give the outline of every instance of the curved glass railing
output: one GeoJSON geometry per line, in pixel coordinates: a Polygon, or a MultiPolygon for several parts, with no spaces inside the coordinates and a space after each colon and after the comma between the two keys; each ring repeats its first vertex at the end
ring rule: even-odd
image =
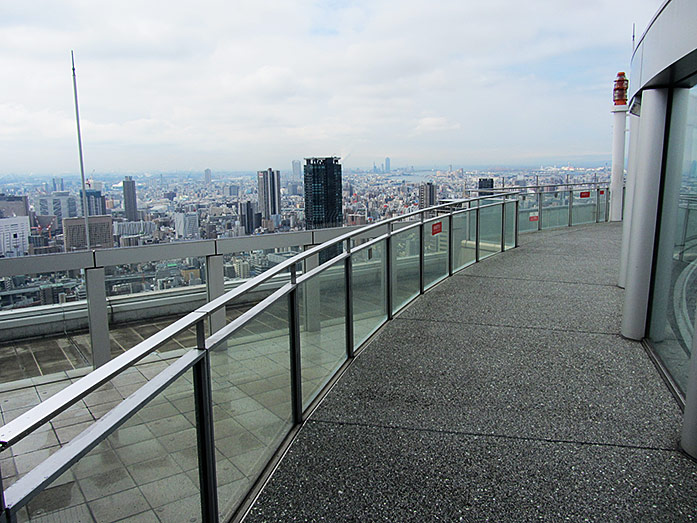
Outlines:
{"type": "MultiPolygon", "coordinates": [[[[397,313],[426,290],[466,266],[516,246],[522,217],[534,212],[523,208],[519,193],[511,192],[450,202],[354,230],[289,259],[192,312],[17,417],[0,426],[1,521],[48,519],[96,521],[111,521],[142,513],[166,520],[227,520],[241,514],[288,443],[324,393],[370,337],[397,313]],[[281,275],[281,281],[267,297],[211,334],[210,319],[232,305],[244,294],[281,275]],[[191,329],[196,331],[196,348],[167,361],[148,358],[176,336],[191,329]]],[[[542,224],[551,206],[539,197],[542,224]]]]}

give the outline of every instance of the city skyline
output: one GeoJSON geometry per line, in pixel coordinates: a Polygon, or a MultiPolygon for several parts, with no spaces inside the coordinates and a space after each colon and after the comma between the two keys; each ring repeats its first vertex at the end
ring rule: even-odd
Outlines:
{"type": "Polygon", "coordinates": [[[398,165],[427,165],[437,161],[462,165],[537,165],[545,163],[604,161],[609,155],[611,119],[609,113],[612,81],[617,70],[628,69],[633,21],[642,29],[658,6],[657,0],[579,3],[539,1],[530,3],[496,2],[484,5],[439,4],[438,10],[422,1],[329,3],[300,2],[271,8],[259,3],[235,6],[235,16],[228,16],[230,7],[215,3],[192,6],[172,2],[165,11],[137,3],[132,9],[63,2],[61,7],[13,4],[0,6],[5,48],[0,65],[12,73],[5,83],[0,115],[5,123],[0,148],[0,173],[74,173],[78,168],[69,51],[75,49],[86,172],[198,171],[204,165],[214,170],[255,171],[261,164],[287,166],[298,157],[337,155],[348,170],[390,156],[398,165]]]}

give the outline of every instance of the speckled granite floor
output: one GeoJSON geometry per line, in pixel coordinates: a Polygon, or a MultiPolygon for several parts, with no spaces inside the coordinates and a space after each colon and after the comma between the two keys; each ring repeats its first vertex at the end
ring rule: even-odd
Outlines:
{"type": "Polygon", "coordinates": [[[639,343],[624,340],[618,333],[624,292],[615,285],[621,238],[620,224],[600,224],[522,235],[520,248],[467,268],[426,293],[386,326],[362,353],[308,421],[244,521],[492,521],[562,520],[681,521],[697,518],[697,466],[676,450],[682,414],[639,343]]]}

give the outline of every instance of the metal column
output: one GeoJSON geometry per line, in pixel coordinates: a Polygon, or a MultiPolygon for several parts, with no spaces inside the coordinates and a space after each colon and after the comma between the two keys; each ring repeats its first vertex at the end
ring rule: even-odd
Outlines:
{"type": "Polygon", "coordinates": [[[568,225],[569,227],[573,226],[573,189],[571,189],[567,192],[569,193],[568,200],[568,225]]]}
{"type": "Polygon", "coordinates": [[[610,221],[621,221],[622,217],[622,188],[624,175],[626,128],[626,121],[627,105],[617,105],[612,108],[613,116],[613,136],[612,159],[612,169],[610,191],[608,196],[612,196],[612,200],[610,203],[610,221]]]}
{"type": "Polygon", "coordinates": [[[87,294],[88,317],[92,356],[92,364],[95,369],[110,361],[111,357],[110,350],[109,327],[105,283],[105,272],[104,267],[85,268],[85,275],[87,294]]]}
{"type": "Polygon", "coordinates": [[[354,341],[353,318],[353,304],[352,281],[352,267],[351,244],[351,239],[346,239],[346,252],[350,255],[346,257],[344,264],[345,290],[345,339],[347,356],[349,359],[354,357],[354,341]]]}
{"type": "Polygon", "coordinates": [[[538,194],[537,192],[538,202],[538,220],[537,225],[538,227],[538,231],[542,230],[542,216],[543,198],[543,194],[540,188],[538,188],[538,194]]]}
{"type": "Polygon", "coordinates": [[[624,198],[622,241],[620,259],[620,266],[618,280],[618,286],[624,289],[626,281],[626,274],[629,252],[629,247],[631,235],[632,213],[636,180],[636,170],[641,122],[639,117],[630,113],[630,130],[629,153],[626,184],[624,198]]]}
{"type": "Polygon", "coordinates": [[[420,215],[419,236],[419,243],[420,247],[419,252],[419,290],[420,294],[424,294],[424,264],[425,260],[424,251],[425,247],[424,234],[425,229],[424,226],[424,214],[423,211],[420,215]]]}
{"type": "Polygon", "coordinates": [[[642,95],[642,124],[639,138],[634,199],[631,218],[632,224],[627,267],[625,300],[622,319],[621,334],[627,338],[639,340],[645,336],[649,293],[653,260],[654,245],[661,174],[668,94],[668,89],[645,90],[642,95]]]}
{"type": "Polygon", "coordinates": [[[203,321],[199,321],[196,325],[197,349],[206,351],[205,356],[193,366],[193,381],[198,455],[202,521],[218,521],[218,505],[214,429],[214,420],[213,416],[210,365],[210,354],[205,347],[205,326],[203,321]]]}
{"type": "Polygon", "coordinates": [[[294,263],[290,268],[290,277],[293,287],[288,296],[289,318],[290,369],[291,381],[291,406],[294,425],[302,423],[302,413],[303,409],[302,400],[301,355],[300,327],[299,316],[299,302],[297,282],[296,266],[294,263]]]}
{"type": "Polygon", "coordinates": [[[385,267],[386,297],[387,319],[391,320],[393,317],[393,259],[392,232],[392,224],[388,223],[387,226],[388,228],[387,237],[385,241],[386,249],[386,257],[385,255],[386,263],[385,267]]]}

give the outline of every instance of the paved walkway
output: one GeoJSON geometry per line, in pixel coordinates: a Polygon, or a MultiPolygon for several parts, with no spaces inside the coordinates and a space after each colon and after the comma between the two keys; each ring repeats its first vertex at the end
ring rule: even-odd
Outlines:
{"type": "Polygon", "coordinates": [[[564,520],[687,520],[697,517],[697,466],[677,450],[681,413],[640,344],[619,337],[623,291],[615,286],[621,231],[618,224],[601,224],[522,235],[520,248],[468,268],[429,291],[388,324],[359,357],[311,417],[248,515],[246,521],[353,521],[564,520]]]}

